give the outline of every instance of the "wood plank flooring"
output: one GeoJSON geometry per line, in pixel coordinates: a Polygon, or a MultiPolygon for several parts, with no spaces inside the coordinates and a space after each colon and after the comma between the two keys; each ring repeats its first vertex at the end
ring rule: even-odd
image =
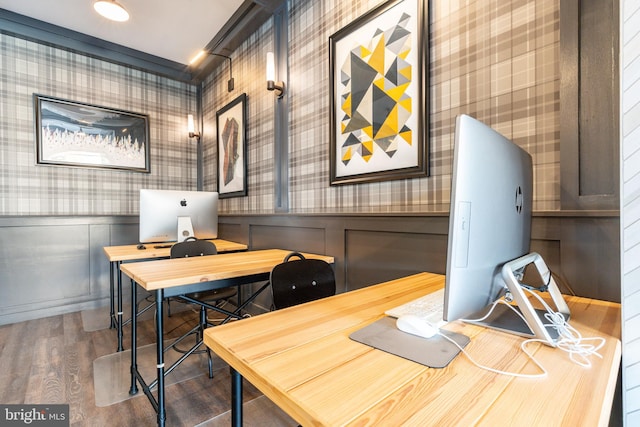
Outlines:
{"type": "MultiPolygon", "coordinates": [[[[149,401],[143,393],[126,401],[100,408],[95,405],[93,362],[96,358],[115,352],[117,343],[116,330],[106,329],[89,332],[84,331],[80,312],[0,326],[0,402],[4,404],[70,404],[70,422],[72,426],[156,426],[156,415],[149,401]]],[[[225,368],[214,371],[214,379],[209,379],[205,369],[200,376],[166,387],[167,426],[209,426],[228,425],[230,418],[228,411],[231,407],[229,369],[225,368]]],[[[245,380],[244,391],[244,403],[258,402],[257,409],[264,412],[257,415],[261,421],[252,424],[278,426],[297,425],[245,380]]],[[[190,310],[175,313],[165,321],[166,337],[176,337],[189,330],[197,319],[197,313],[190,310]]],[[[138,333],[139,347],[155,342],[154,321],[144,320],[139,323],[138,333]]],[[[130,347],[130,328],[125,326],[125,349],[130,347]]],[[[252,425],[247,420],[247,411],[245,408],[245,425],[252,425]]]]}

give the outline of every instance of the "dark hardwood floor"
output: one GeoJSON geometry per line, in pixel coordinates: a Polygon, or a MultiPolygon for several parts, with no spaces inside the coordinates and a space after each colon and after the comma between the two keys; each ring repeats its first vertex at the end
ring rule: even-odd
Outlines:
{"type": "MultiPolygon", "coordinates": [[[[95,403],[93,360],[115,352],[117,340],[115,329],[104,329],[90,332],[84,331],[81,313],[77,312],[47,318],[0,326],[0,404],[70,404],[70,425],[75,426],[156,426],[156,415],[147,397],[142,393],[125,401],[98,408],[95,403]]],[[[228,366],[214,371],[214,379],[209,379],[205,368],[200,376],[166,387],[167,426],[214,426],[229,425],[230,383],[228,366]]],[[[291,421],[245,380],[244,387],[244,403],[261,402],[257,410],[267,412],[257,415],[258,422],[247,421],[247,409],[245,409],[245,425],[291,425],[291,421]]],[[[195,323],[197,314],[189,309],[173,314],[166,322],[167,336],[178,337],[195,323]]],[[[155,343],[154,321],[142,320],[139,324],[139,346],[155,343]]],[[[125,327],[125,347],[129,348],[130,339],[129,327],[125,327]]]]}

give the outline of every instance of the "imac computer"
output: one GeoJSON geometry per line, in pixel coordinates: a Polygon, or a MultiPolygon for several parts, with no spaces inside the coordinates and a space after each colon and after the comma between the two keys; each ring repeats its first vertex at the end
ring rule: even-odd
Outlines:
{"type": "Polygon", "coordinates": [[[537,336],[553,344],[553,331],[543,325],[543,311],[535,311],[523,293],[520,281],[527,265],[534,264],[558,308],[568,316],[568,309],[540,255],[529,253],[530,247],[533,183],[532,158],[527,152],[488,126],[467,115],[459,115],[456,120],[450,210],[444,308],[443,312],[445,321],[481,319],[487,313],[492,303],[505,295],[514,299],[516,310],[520,311],[526,322],[505,304],[497,304],[488,318],[479,324],[528,337],[537,336]]]}
{"type": "Polygon", "coordinates": [[[218,192],[213,192],[140,189],[139,238],[141,243],[183,241],[189,237],[195,237],[199,239],[212,239],[217,238],[218,228],[218,192]]]}

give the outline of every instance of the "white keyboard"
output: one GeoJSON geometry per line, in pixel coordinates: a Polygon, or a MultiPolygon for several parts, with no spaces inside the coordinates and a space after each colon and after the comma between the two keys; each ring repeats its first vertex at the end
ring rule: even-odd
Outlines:
{"type": "Polygon", "coordinates": [[[444,296],[444,289],[439,290],[429,294],[388,310],[384,313],[388,316],[397,318],[403,315],[410,314],[418,316],[439,327],[443,326],[447,322],[443,320],[444,296]]]}

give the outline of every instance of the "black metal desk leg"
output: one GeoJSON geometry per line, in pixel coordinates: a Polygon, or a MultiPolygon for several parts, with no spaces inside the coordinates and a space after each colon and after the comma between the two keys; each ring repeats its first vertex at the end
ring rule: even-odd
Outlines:
{"type": "Polygon", "coordinates": [[[164,353],[163,330],[163,305],[164,293],[163,289],[158,289],[156,292],[156,321],[157,335],[156,339],[157,343],[157,388],[158,412],[157,416],[158,426],[164,427],[166,418],[164,388],[164,353]]]}
{"type": "MultiPolygon", "coordinates": [[[[120,270],[121,261],[116,262],[117,288],[118,295],[117,300],[117,323],[118,345],[117,351],[119,352],[123,350],[123,309],[122,304],[122,276],[120,270]]],[[[135,299],[131,302],[135,307],[135,299]]],[[[135,316],[136,311],[132,311],[135,316]]],[[[135,287],[135,283],[133,286],[135,287]]]]}
{"type": "Polygon", "coordinates": [[[232,385],[232,426],[237,427],[242,427],[243,422],[242,418],[242,412],[243,408],[242,405],[243,395],[242,382],[242,378],[241,374],[231,367],[230,369],[232,385]]]}
{"type": "Polygon", "coordinates": [[[135,395],[138,391],[136,382],[137,380],[136,376],[137,370],[137,318],[136,314],[137,310],[137,286],[134,280],[131,279],[131,328],[131,365],[130,369],[131,371],[131,385],[129,393],[131,395],[135,395]]]}
{"type": "Polygon", "coordinates": [[[114,291],[115,293],[114,284],[114,270],[116,266],[115,262],[109,262],[110,276],[110,329],[116,328],[115,315],[114,305],[115,300],[114,291]]]}

